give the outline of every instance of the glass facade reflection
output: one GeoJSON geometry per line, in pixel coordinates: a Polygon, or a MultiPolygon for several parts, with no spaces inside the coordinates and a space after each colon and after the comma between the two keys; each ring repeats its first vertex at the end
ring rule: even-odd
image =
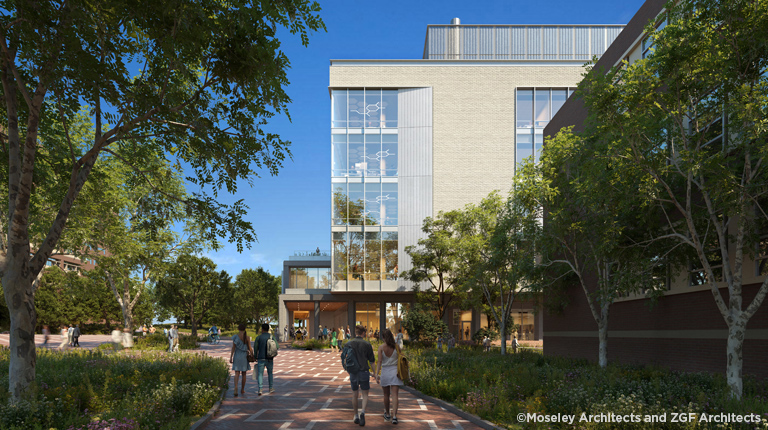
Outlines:
{"type": "Polygon", "coordinates": [[[289,288],[306,289],[329,289],[330,287],[331,273],[329,268],[300,268],[292,267],[290,271],[289,288]]]}
{"type": "Polygon", "coordinates": [[[371,281],[394,280],[397,276],[398,174],[398,115],[397,90],[367,89],[332,90],[332,223],[334,227],[332,241],[332,278],[337,281],[371,281]]]}
{"type": "Polygon", "coordinates": [[[551,119],[563,105],[569,96],[573,93],[573,89],[559,89],[536,88],[532,89],[518,89],[516,93],[516,164],[520,164],[529,157],[534,157],[534,162],[538,161],[539,156],[543,146],[543,130],[551,119]]]}
{"type": "Polygon", "coordinates": [[[376,331],[380,329],[379,325],[380,305],[379,303],[361,303],[357,302],[355,306],[356,320],[356,325],[360,325],[366,328],[366,338],[373,338],[376,331]]]}

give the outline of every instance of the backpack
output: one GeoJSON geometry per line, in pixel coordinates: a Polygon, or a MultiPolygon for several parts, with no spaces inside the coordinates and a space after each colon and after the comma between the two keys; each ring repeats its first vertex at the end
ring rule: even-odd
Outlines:
{"type": "Polygon", "coordinates": [[[397,368],[397,377],[403,381],[410,380],[409,367],[409,362],[407,356],[403,355],[401,349],[397,346],[398,355],[397,368]]]}
{"type": "Polygon", "coordinates": [[[348,344],[343,347],[341,356],[342,366],[348,373],[352,374],[360,372],[362,369],[358,362],[355,350],[348,344]]]}
{"type": "Polygon", "coordinates": [[[267,358],[273,358],[278,355],[278,347],[276,342],[273,337],[271,337],[267,340],[266,349],[266,354],[267,358]]]}

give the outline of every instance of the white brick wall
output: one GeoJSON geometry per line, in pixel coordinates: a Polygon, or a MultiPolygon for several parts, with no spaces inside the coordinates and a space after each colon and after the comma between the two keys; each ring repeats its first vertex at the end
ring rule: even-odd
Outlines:
{"type": "Polygon", "coordinates": [[[376,65],[334,65],[330,67],[330,88],[388,88],[433,87],[433,213],[462,207],[468,203],[477,203],[490,192],[497,189],[506,194],[510,187],[515,163],[514,145],[515,139],[515,87],[575,87],[581,79],[584,67],[572,65],[527,65],[519,63],[506,63],[498,65],[449,65],[437,63],[433,65],[388,65],[376,62],[376,65]]]}

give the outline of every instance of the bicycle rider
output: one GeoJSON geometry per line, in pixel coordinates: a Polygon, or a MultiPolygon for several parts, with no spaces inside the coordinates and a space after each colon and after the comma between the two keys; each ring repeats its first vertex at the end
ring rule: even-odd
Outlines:
{"type": "Polygon", "coordinates": [[[218,327],[214,324],[209,328],[208,332],[211,339],[217,342],[220,340],[220,333],[218,327]]]}

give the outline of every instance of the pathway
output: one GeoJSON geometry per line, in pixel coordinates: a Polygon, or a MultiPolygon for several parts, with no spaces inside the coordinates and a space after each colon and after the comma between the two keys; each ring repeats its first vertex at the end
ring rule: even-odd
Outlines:
{"type": "MultiPolygon", "coordinates": [[[[311,430],[350,428],[359,427],[353,423],[352,396],[348,375],[342,368],[339,354],[328,350],[310,351],[283,349],[282,345],[274,363],[275,393],[257,396],[257,384],[252,371],[248,373],[245,396],[234,397],[232,386],[221,406],[220,414],[206,426],[206,430],[245,429],[269,430],[273,429],[292,430],[298,429],[311,430]]],[[[380,387],[372,380],[366,416],[366,428],[452,430],[480,428],[443,409],[401,390],[398,416],[399,424],[395,427],[383,419],[383,395],[380,387]]],[[[203,345],[202,349],[211,355],[223,357],[228,361],[231,341],[227,340],[216,346],[203,345]]],[[[266,371],[263,381],[267,389],[266,371]]],[[[234,376],[230,382],[234,385],[234,376]]]]}
{"type": "MultiPolygon", "coordinates": [[[[230,388],[222,403],[219,414],[206,425],[205,430],[249,429],[258,430],[316,430],[360,427],[353,423],[352,398],[348,375],[342,368],[339,353],[327,351],[308,351],[287,349],[282,345],[274,364],[274,381],[275,393],[259,396],[253,370],[248,373],[245,395],[234,397],[234,371],[230,381],[230,388]]],[[[372,380],[366,416],[366,428],[445,430],[480,429],[473,424],[434,404],[416,397],[404,390],[400,390],[399,423],[397,427],[383,420],[383,397],[381,388],[372,380]]],[[[212,356],[220,357],[228,361],[232,343],[230,339],[223,339],[219,345],[201,344],[200,350],[212,356]]],[[[94,348],[100,344],[111,342],[110,335],[84,335],[79,338],[82,348],[94,348]]],[[[46,348],[58,348],[58,336],[52,336],[46,348]]],[[[0,334],[0,345],[8,345],[8,334],[0,334]]],[[[42,335],[35,335],[36,344],[41,348],[43,340],[42,335]]],[[[265,393],[268,389],[266,371],[264,377],[265,393]]]]}

